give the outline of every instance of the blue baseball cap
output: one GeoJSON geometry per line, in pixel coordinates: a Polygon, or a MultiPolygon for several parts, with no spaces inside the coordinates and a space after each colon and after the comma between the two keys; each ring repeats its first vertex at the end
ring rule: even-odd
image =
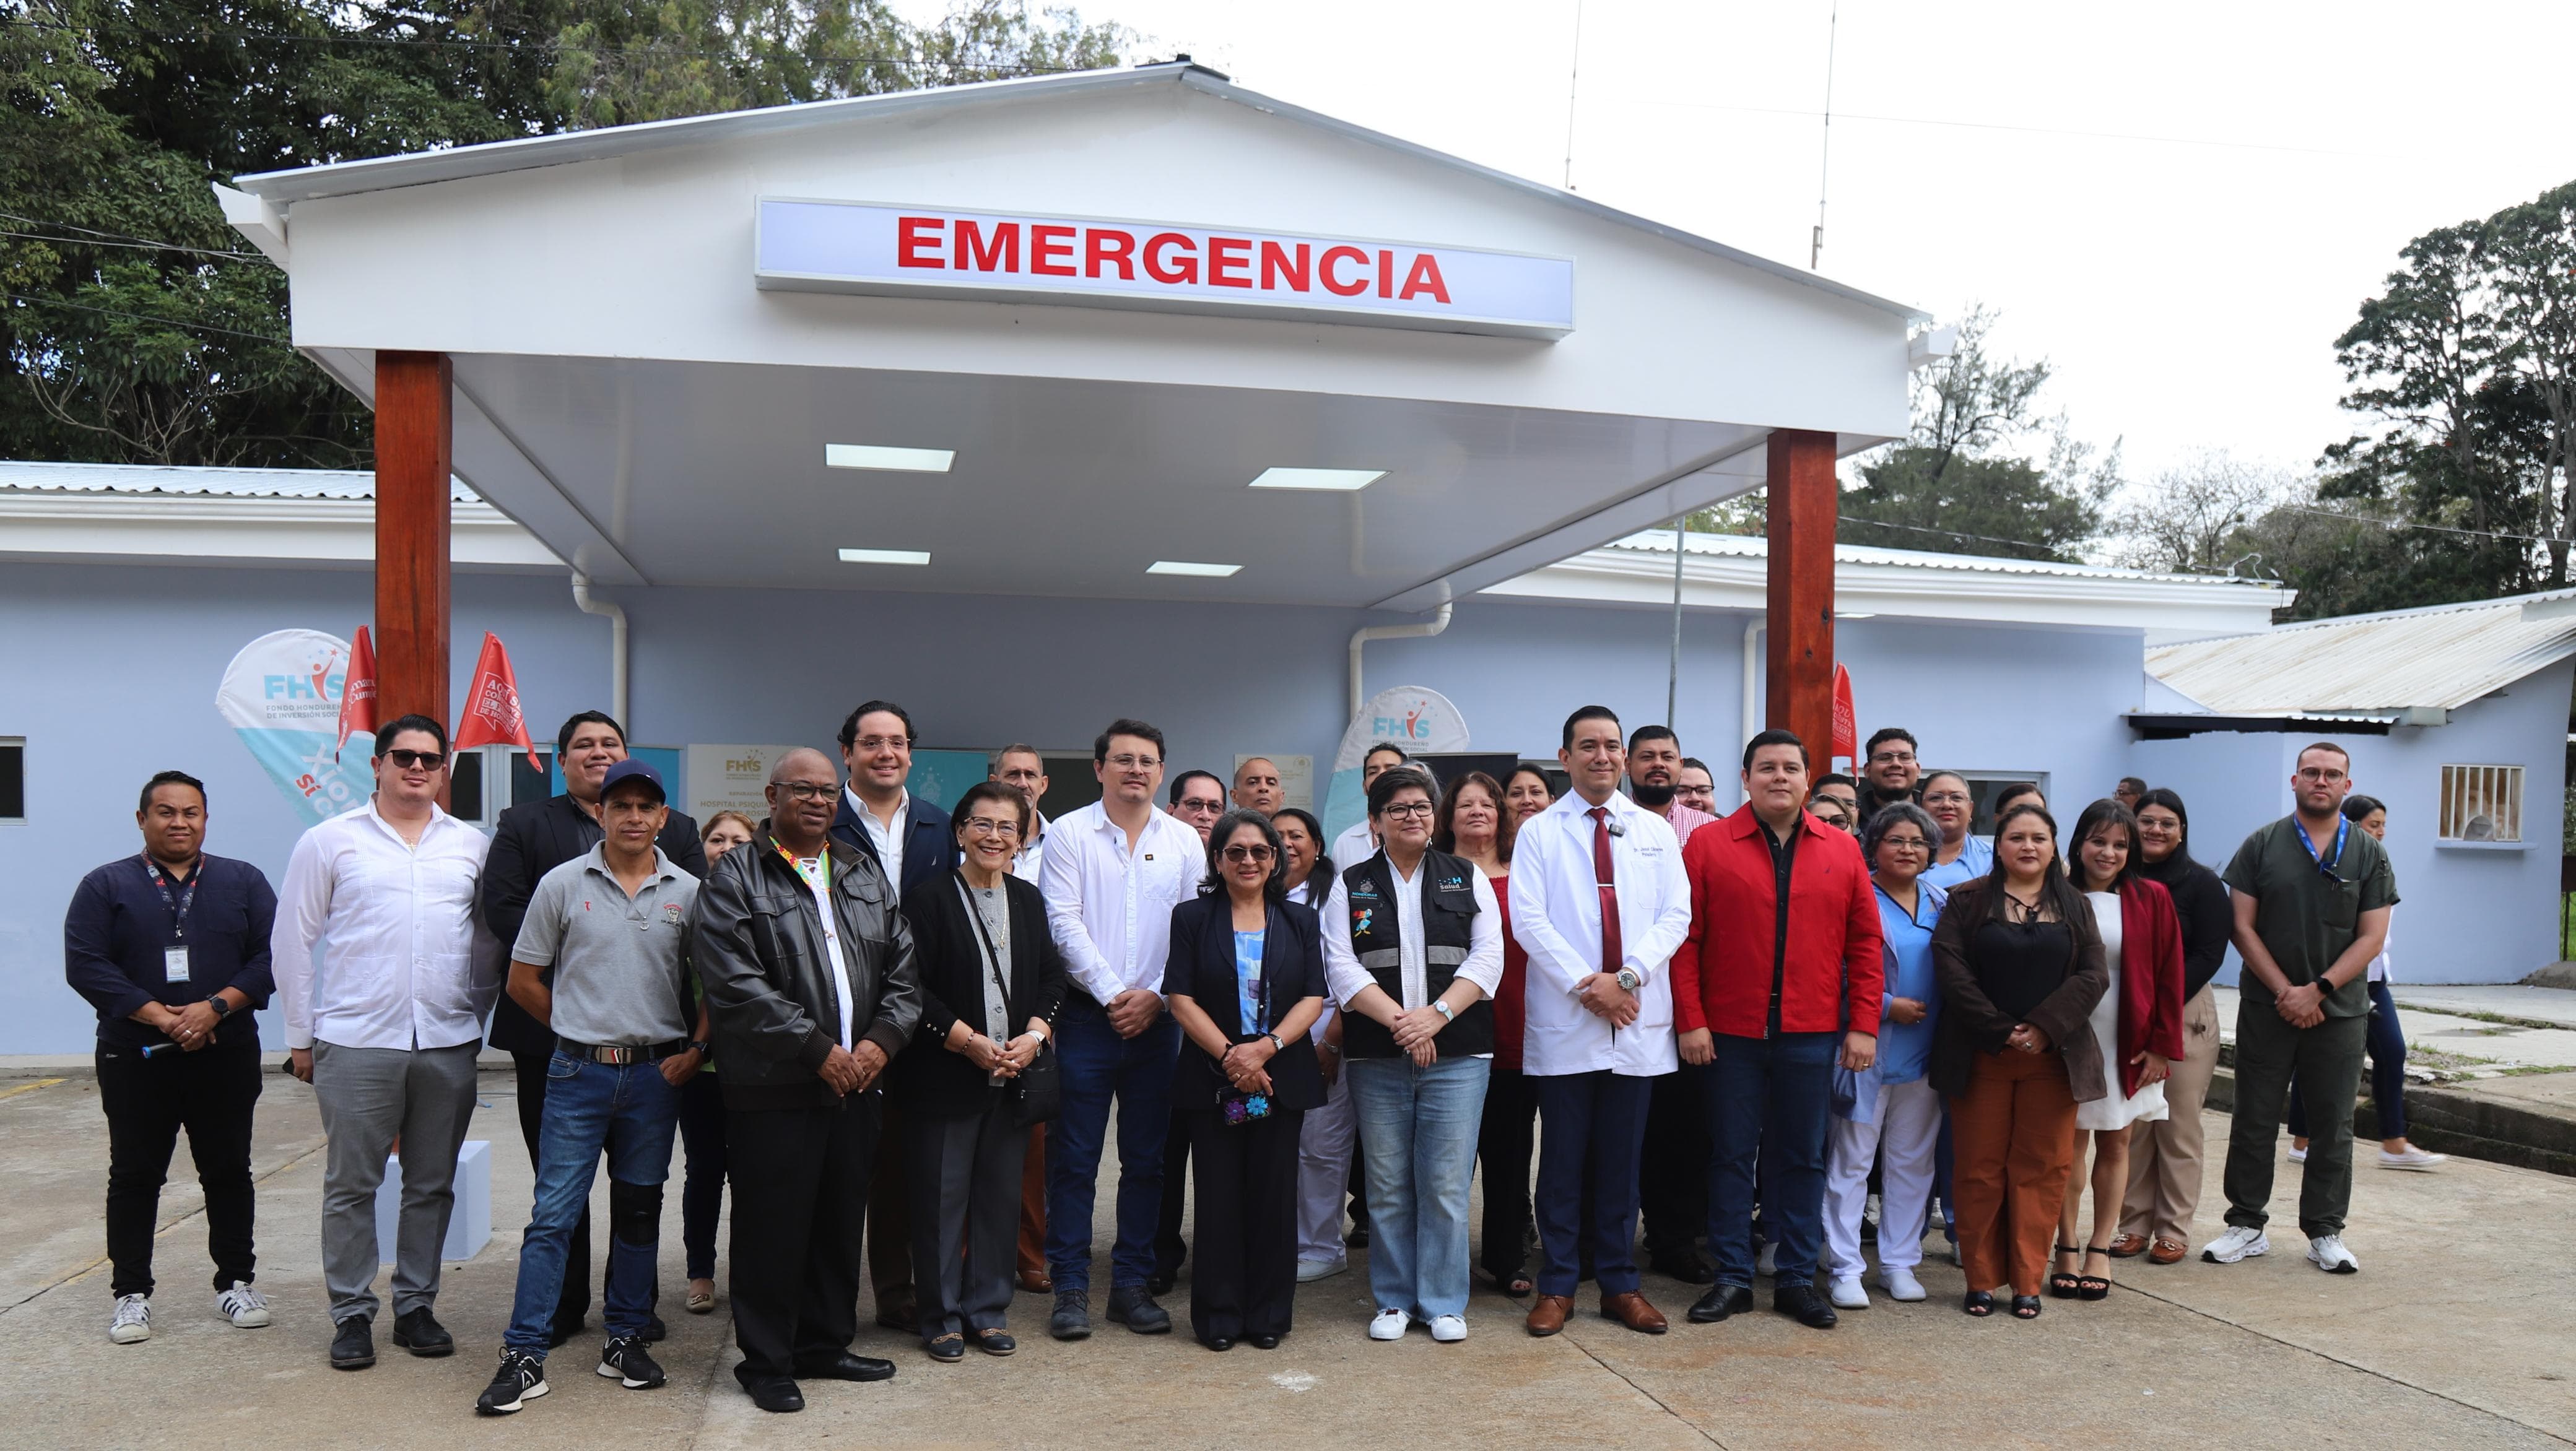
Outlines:
{"type": "Polygon", "coordinates": [[[641,780],[649,785],[657,801],[667,804],[667,793],[659,773],[648,763],[640,759],[630,757],[611,766],[602,780],[601,793],[603,799],[621,784],[630,781],[641,780]]]}

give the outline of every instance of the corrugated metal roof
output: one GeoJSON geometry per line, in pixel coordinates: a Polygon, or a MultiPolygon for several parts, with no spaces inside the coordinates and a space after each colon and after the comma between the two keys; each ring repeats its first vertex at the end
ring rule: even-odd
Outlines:
{"type": "MultiPolygon", "coordinates": [[[[259,498],[364,500],[374,498],[374,476],[370,472],[272,468],[200,467],[45,462],[0,460],[0,490],[46,492],[259,498]]],[[[451,499],[457,502],[479,502],[479,497],[460,480],[451,479],[451,499]]]]}
{"type": "MultiPolygon", "coordinates": [[[[1837,562],[1958,571],[2124,580],[2234,588],[2281,588],[2269,582],[2224,576],[2160,573],[2112,567],[2003,557],[1880,548],[1836,542],[1834,551],[1837,562]]],[[[1767,558],[1767,540],[1762,537],[1691,532],[1684,536],[1687,554],[1714,557],[1767,558]]],[[[1605,548],[1668,555],[1672,548],[1673,530],[1661,529],[1639,532],[1608,544],[1605,548]]]]}
{"type": "Polygon", "coordinates": [[[2384,711],[2415,707],[2457,709],[2576,653],[2576,616],[2525,611],[2526,605],[2576,599],[2574,590],[2301,623],[2256,634],[2170,644],[2147,651],[2147,670],[2166,684],[2219,712],[2384,711]]]}

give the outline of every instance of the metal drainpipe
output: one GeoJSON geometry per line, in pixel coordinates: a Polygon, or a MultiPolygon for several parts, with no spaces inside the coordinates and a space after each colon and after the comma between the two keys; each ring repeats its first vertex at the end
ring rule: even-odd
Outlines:
{"type": "Polygon", "coordinates": [[[608,617],[612,628],[612,696],[611,711],[623,730],[633,732],[628,695],[629,621],[622,607],[612,602],[595,601],[590,597],[587,574],[577,571],[571,575],[572,594],[578,608],[589,614],[608,617]]]}
{"type": "Polygon", "coordinates": [[[1742,730],[1736,749],[1741,752],[1743,742],[1750,741],[1762,728],[1757,702],[1758,666],[1760,644],[1766,625],[1764,616],[1757,615],[1746,622],[1743,635],[1742,658],[1741,719],[1742,730]]]}
{"type": "Polygon", "coordinates": [[[1452,616],[1452,604],[1445,600],[1438,608],[1432,621],[1420,624],[1364,626],[1354,631],[1348,646],[1349,715],[1355,719],[1365,702],[1362,662],[1364,644],[1372,640],[1399,638],[1425,638],[1439,635],[1448,627],[1452,616]]]}

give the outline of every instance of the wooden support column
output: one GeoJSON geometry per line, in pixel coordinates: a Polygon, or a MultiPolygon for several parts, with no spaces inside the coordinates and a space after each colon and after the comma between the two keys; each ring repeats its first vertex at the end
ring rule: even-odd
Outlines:
{"type": "Polygon", "coordinates": [[[453,728],[449,705],[451,585],[452,368],[443,353],[384,351],[377,354],[375,403],[376,519],[375,641],[379,675],[379,721],[418,712],[453,728]]]}
{"type": "Polygon", "coordinates": [[[1832,747],[1833,614],[1835,593],[1833,545],[1837,521],[1836,437],[1833,433],[1781,429],[1769,434],[1767,468],[1767,726],[1794,731],[1806,745],[1813,766],[1826,767],[1832,747]]]}

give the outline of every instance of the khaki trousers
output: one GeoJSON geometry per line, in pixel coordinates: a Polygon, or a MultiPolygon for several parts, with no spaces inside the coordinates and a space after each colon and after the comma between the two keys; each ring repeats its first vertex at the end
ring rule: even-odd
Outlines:
{"type": "Polygon", "coordinates": [[[2009,1282],[2016,1296],[2040,1295],[2071,1166],[2076,1108],[2062,1054],[2054,1050],[2033,1054],[2009,1050],[1976,1055],[1966,1093],[1951,1101],[1954,1159],[1953,1185],[1958,1211],[1959,1252],[1969,1290],[1992,1290],[2009,1282]]]}
{"type": "Polygon", "coordinates": [[[2212,988],[2205,985],[2185,1006],[2183,1022],[2186,1054],[2174,1064],[2164,1089],[2170,1117],[2133,1125],[2130,1141],[2129,1177],[2119,1229],[2124,1234],[2166,1239],[2187,1246],[2203,1182],[2204,1146],[2203,1111],[2219,1057],[2219,1021],[2212,988]]]}

